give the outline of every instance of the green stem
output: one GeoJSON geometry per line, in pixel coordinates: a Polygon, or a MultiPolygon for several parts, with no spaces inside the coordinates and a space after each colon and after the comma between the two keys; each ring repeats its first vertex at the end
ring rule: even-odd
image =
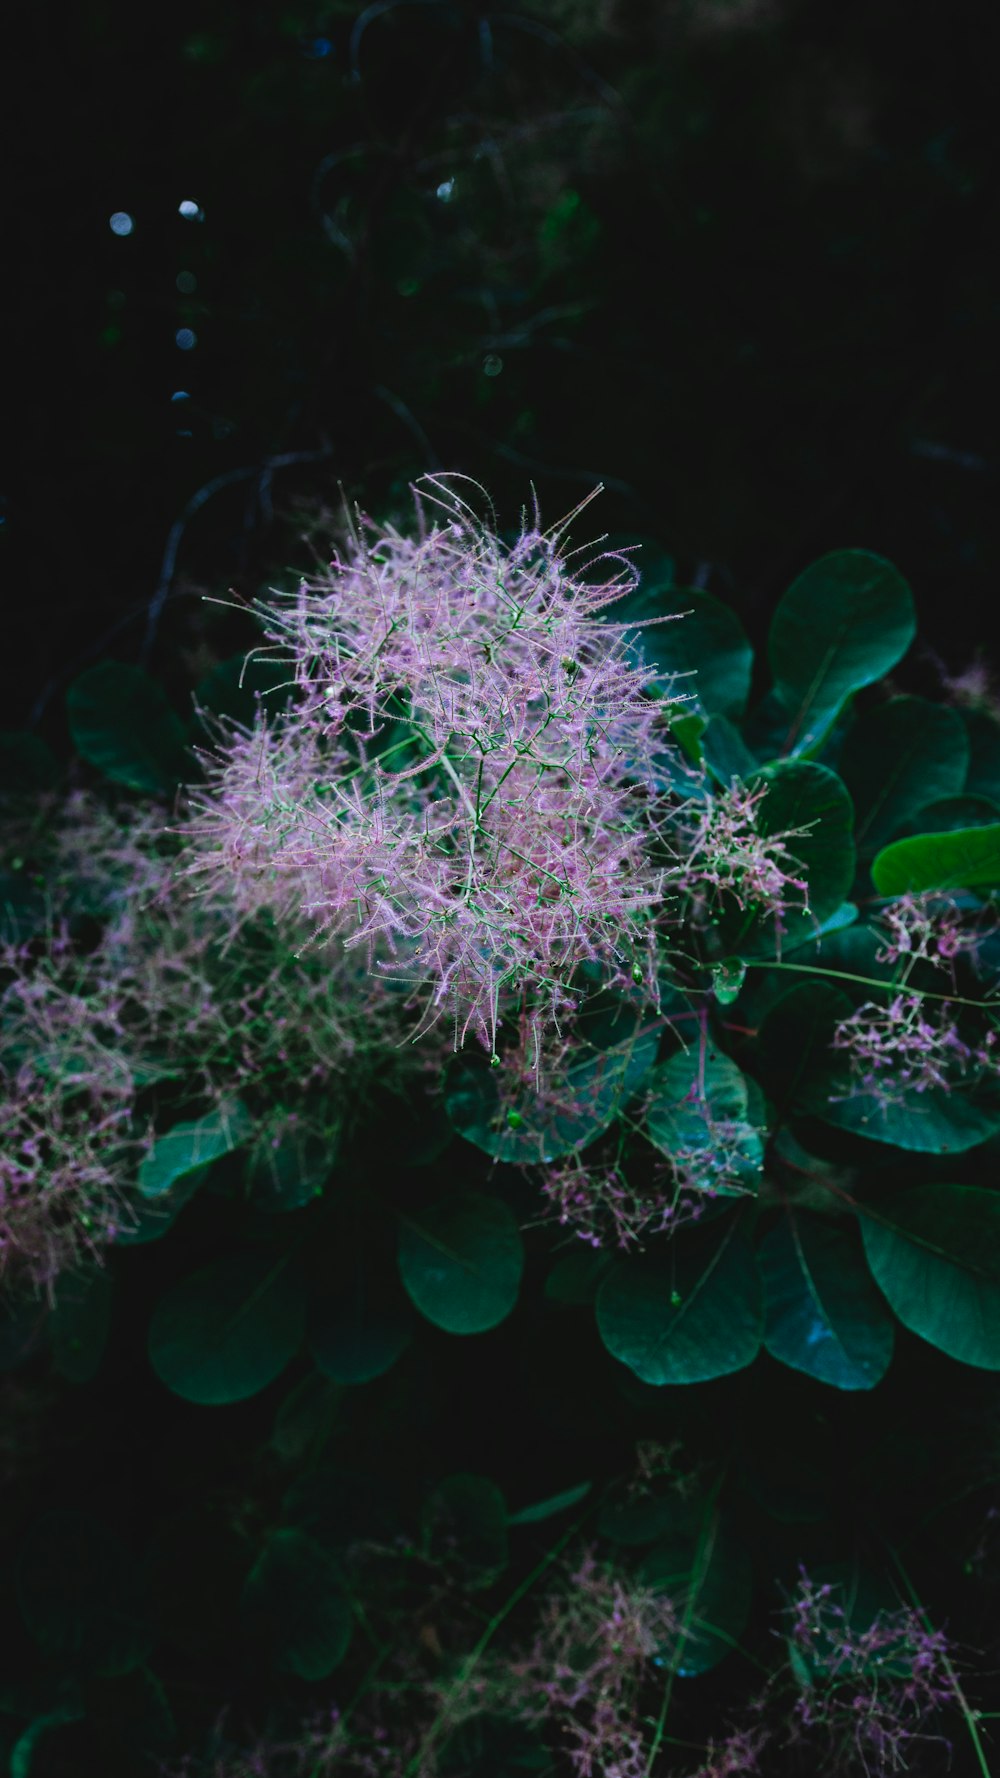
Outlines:
{"type": "MultiPolygon", "coordinates": [[[[488,1622],[481,1636],[459,1669],[456,1685],[461,1686],[469,1677],[501,1624],[576,1534],[596,1508],[592,1506],[576,1520],[521,1583],[517,1586],[501,1608],[488,1622]]],[[[412,1778],[423,1769],[423,1762],[439,1736],[444,1718],[442,1710],[430,1725],[417,1751],[406,1768],[404,1778],[412,1778]]]]}
{"type": "MultiPolygon", "coordinates": [[[[692,1569],[693,1582],[689,1592],[680,1629],[678,1655],[683,1650],[697,1606],[699,1582],[701,1578],[701,1559],[711,1529],[714,1538],[713,1516],[716,1502],[728,1473],[723,1469],[715,1481],[707,1500],[692,1569]]],[[[646,1778],[650,1778],[657,1755],[664,1738],[665,1727],[670,1708],[677,1671],[676,1665],[671,1665],[667,1678],[662,1704],[655,1725],[646,1766],[646,1778]]]]}
{"type": "Polygon", "coordinates": [[[982,1010],[990,1008],[990,1001],[969,999],[956,995],[915,988],[898,982],[887,981],[809,964],[783,963],[771,960],[746,960],[746,968],[751,969],[775,969],[821,976],[896,993],[902,991],[917,997],[941,1001],[949,1004],[969,1006],[982,1010]]]}
{"type": "MultiPolygon", "coordinates": [[[[965,1722],[980,1771],[984,1778],[993,1778],[978,1726],[983,1714],[970,1708],[963,1691],[953,1664],[946,1653],[942,1653],[942,1664],[952,1687],[955,1698],[965,1722]]],[[[912,1604],[928,1632],[933,1632],[933,1626],[898,1554],[891,1545],[887,1545],[888,1552],[897,1570],[912,1604]]]]}

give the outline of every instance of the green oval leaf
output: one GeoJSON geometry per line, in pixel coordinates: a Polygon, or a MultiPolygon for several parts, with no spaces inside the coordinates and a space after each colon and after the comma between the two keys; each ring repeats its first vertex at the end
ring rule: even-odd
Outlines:
{"type": "Polygon", "coordinates": [[[524,1263],[523,1244],[513,1215],[503,1201],[483,1195],[459,1195],[429,1207],[402,1222],[399,1235],[398,1262],[403,1283],[414,1305],[428,1320],[448,1332],[465,1335],[487,1331],[504,1320],[516,1304],[524,1263]]]}
{"type": "Polygon", "coordinates": [[[267,699],[265,710],[274,709],[274,692],[289,686],[289,672],[284,663],[252,654],[239,653],[223,660],[200,682],[194,695],[194,702],[197,709],[215,717],[221,717],[252,730],[262,700],[267,699]]]}
{"type": "Polygon", "coordinates": [[[84,1720],[85,1712],[81,1703],[63,1705],[33,1719],[10,1749],[8,1768],[9,1778],[39,1778],[35,1756],[46,1737],[62,1727],[84,1720]]]}
{"type": "Polygon", "coordinates": [[[601,1535],[625,1546],[640,1546],[650,1544],[670,1531],[677,1518],[679,1497],[676,1492],[656,1492],[648,1487],[636,1494],[630,1486],[619,1484],[612,1491],[602,1505],[598,1521],[598,1529],[601,1535]]]}
{"type": "Polygon", "coordinates": [[[493,1069],[485,1058],[459,1058],[450,1069],[445,1092],[445,1107],[453,1126],[465,1139],[497,1159],[518,1164],[546,1163],[583,1148],[602,1134],[638,1090],[656,1058],[660,1033],[656,1027],[643,1027],[631,1008],[620,1006],[608,1027],[614,1040],[604,1047],[581,1042],[582,1056],[540,1094],[519,1079],[510,1082],[503,1068],[493,1069]]]}
{"type": "Polygon", "coordinates": [[[275,1668],[309,1681],[323,1680],[338,1666],[346,1654],[352,1635],[352,1612],[344,1593],[338,1563],[322,1546],[297,1529],[282,1529],[272,1534],[247,1579],[241,1602],[247,1633],[268,1647],[275,1668]]]}
{"type": "Polygon", "coordinates": [[[698,1156],[703,1157],[706,1191],[737,1193],[755,1190],[763,1160],[763,1138],[750,1119],[750,1086],[738,1066],[726,1055],[712,1052],[700,1059],[696,1048],[676,1054],[655,1071],[645,1109],[645,1127],[650,1140],[670,1159],[683,1156],[686,1165],[698,1164],[698,1156]]]}
{"type": "Polygon", "coordinates": [[[154,793],[171,791],[191,767],[185,748],[185,729],[158,683],[139,668],[107,660],[87,670],[72,683],[67,694],[68,721],[76,751],[111,780],[137,790],[154,793]]]}
{"type": "Polygon", "coordinates": [[[888,896],[958,888],[972,889],[1000,884],[1000,822],[945,832],[926,833],[894,841],[877,854],[872,865],[872,880],[879,895],[888,896]]]}
{"type": "Polygon", "coordinates": [[[466,1586],[474,1590],[492,1584],[504,1570],[509,1560],[506,1501],[499,1487],[488,1477],[463,1473],[447,1477],[434,1488],[425,1503],[422,1515],[423,1546],[426,1559],[443,1565],[466,1586]]]}
{"type": "Polygon", "coordinates": [[[262,1390],[280,1374],[299,1347],[304,1330],[305,1310],[301,1281],[291,1258],[256,1251],[234,1254],[184,1278],[163,1297],[153,1314],[149,1334],[149,1356],[156,1374],[175,1393],[196,1404],[217,1405],[246,1399],[262,1390]]]}
{"type": "Polygon", "coordinates": [[[721,1234],[718,1228],[697,1237],[685,1232],[674,1237],[669,1257],[628,1259],[620,1263],[602,1284],[596,1303],[598,1329],[607,1350],[645,1382],[655,1385],[696,1383],[739,1370],[752,1362],[760,1348],[763,1325],[763,1296],[756,1256],[741,1222],[733,1221],[721,1234]]]}
{"type": "Polygon", "coordinates": [[[845,1228],[808,1214],[793,1214],[769,1232],[757,1250],[767,1297],[764,1346],[780,1362],[842,1390],[871,1389],[883,1378],[891,1360],[894,1346],[894,1326],[873,1283],[861,1252],[845,1228]]]}
{"type": "Polygon", "coordinates": [[[581,1503],[591,1491],[593,1484],[589,1480],[551,1497],[508,1514],[507,1519],[508,1526],[517,1526],[542,1522],[565,1511],[581,1503]]]}
{"type": "Polygon", "coordinates": [[[674,620],[636,631],[633,649],[665,676],[676,675],[679,683],[672,689],[681,696],[693,694],[692,711],[738,717],[744,712],[749,692],[753,658],[752,649],[739,618],[731,608],[704,590],[669,586],[654,587],[643,593],[640,617],[667,616],[674,620]]]}
{"type": "Polygon", "coordinates": [[[788,840],[786,850],[800,868],[788,867],[793,875],[804,877],[808,885],[809,911],[791,905],[779,934],[773,917],[749,918],[734,908],[725,915],[718,935],[721,946],[738,955],[774,954],[808,941],[845,904],[854,880],[856,861],[853,833],[854,812],[850,797],[840,778],[828,768],[811,761],[792,760],[764,768],[748,781],[750,787],[767,786],[757,814],[758,831],[769,836],[804,830],[799,837],[788,840]]]}
{"type": "Polygon", "coordinates": [[[844,1075],[833,1074],[810,1083],[808,1098],[810,1112],[827,1123],[869,1140],[919,1153],[943,1154],[964,1152],[984,1142],[1000,1131],[1000,1098],[989,1082],[973,1089],[932,1087],[921,1093],[910,1093],[900,1100],[884,1104],[871,1095],[853,1091],[844,1075]]]}
{"type": "Polygon", "coordinates": [[[749,1616],[753,1588],[752,1567],[747,1550],[714,1506],[702,1511],[693,1503],[675,1503],[675,1525],[643,1558],[641,1573],[648,1584],[667,1593],[676,1604],[682,1623],[677,1643],[666,1662],[681,1677],[694,1677],[715,1667],[739,1642],[749,1616]]]}
{"type": "Polygon", "coordinates": [[[329,1246],[320,1254],[311,1291],[308,1318],[308,1345],[320,1369],[338,1384],[355,1385],[371,1381],[388,1371],[412,1340],[412,1315],[392,1260],[392,1246],[382,1242],[383,1225],[360,1195],[353,1195],[338,1202],[330,1227],[329,1246]]]}
{"type": "Polygon", "coordinates": [[[723,788],[729,788],[734,779],[745,780],[760,769],[759,761],[750,750],[736,726],[726,716],[717,714],[712,716],[700,737],[702,757],[712,779],[723,788]]]}
{"type": "Polygon", "coordinates": [[[145,1199],[157,1199],[169,1192],[177,1181],[197,1169],[204,1167],[247,1141],[252,1131],[252,1121],[246,1108],[238,1099],[221,1104],[201,1119],[178,1123],[157,1139],[141,1163],[138,1176],[138,1190],[145,1199]]]}
{"type": "Polygon", "coordinates": [[[830,1074],[832,1037],[837,1024],[851,1015],[852,1003],[847,994],[832,981],[821,977],[801,981],[784,993],[765,1015],[759,1026],[759,1052],[760,1070],[765,1085],[784,1110],[808,1100],[807,1083],[819,1074],[826,1082],[830,1074]]]}
{"type": "Polygon", "coordinates": [[[969,744],[962,720],[951,708],[907,695],[864,713],[850,730],[838,759],[838,770],[854,800],[857,844],[863,857],[874,853],[927,803],[958,795],[964,786],[969,760],[969,744]]]}
{"type": "Polygon", "coordinates": [[[866,1256],[876,1282],[903,1325],[960,1362],[988,1370],[1000,1370],[1000,1194],[979,1187],[931,1183],[909,1190],[883,1211],[865,1210],[861,1224],[866,1256]]]}
{"type": "Polygon", "coordinates": [[[912,596],[905,580],[889,562],[865,550],[843,550],[829,554],[807,568],[787,590],[774,615],[768,645],[775,688],[790,717],[784,750],[803,753],[819,745],[849,697],[859,689],[882,678],[904,655],[915,635],[915,615],[912,596]]]}
{"type": "Polygon", "coordinates": [[[746,979],[747,967],[740,957],[729,957],[711,967],[712,991],[717,1002],[724,1007],[734,1003],[741,993],[746,979]]]}

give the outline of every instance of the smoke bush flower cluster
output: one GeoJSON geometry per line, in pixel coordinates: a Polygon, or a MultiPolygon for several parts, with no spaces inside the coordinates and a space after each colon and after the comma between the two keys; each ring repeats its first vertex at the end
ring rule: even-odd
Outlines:
{"type": "MultiPolygon", "coordinates": [[[[386,1723],[362,1712],[349,1722],[335,1705],[306,1719],[295,1735],[260,1739],[252,1747],[236,1750],[228,1746],[204,1762],[187,1760],[164,1771],[164,1778],[226,1778],[402,1778],[419,1746],[420,1722],[398,1723],[390,1730],[386,1723]]],[[[226,1742],[224,1721],[218,1725],[216,1740],[226,1742]]]]}
{"type": "Polygon", "coordinates": [[[273,657],[287,663],[298,701],[284,717],[228,739],[191,827],[196,870],[230,877],[236,903],[277,898],[312,920],[317,932],[344,932],[349,946],[363,946],[373,967],[414,985],[428,1023],[450,1008],[460,1040],[471,1028],[492,1051],[505,1007],[529,1003],[543,1021],[563,1011],[574,971],[585,962],[599,964],[612,982],[646,977],[649,925],[664,901],[663,870],[652,862],[648,841],[653,757],[666,744],[655,702],[646,695],[657,677],[628,654],[627,626],[606,621],[604,610],[637,582],[627,561],[600,584],[562,550],[565,532],[525,528],[510,546],[501,542],[443,482],[431,480],[425,495],[443,509],[445,522],[427,527],[421,502],[418,539],[368,525],[322,574],[260,610],[273,657]]]}
{"type": "Polygon", "coordinates": [[[960,955],[974,951],[981,937],[984,923],[995,924],[995,911],[989,906],[975,909],[973,924],[966,923],[966,912],[951,897],[931,894],[905,894],[881,909],[876,919],[886,935],[878,955],[879,961],[903,965],[907,970],[924,961],[935,968],[947,970],[954,980],[954,961],[960,955]]]}
{"type": "MultiPolygon", "coordinates": [[[[400,1614],[395,1588],[380,1633],[383,1654],[348,1708],[332,1700],[293,1727],[238,1745],[222,1716],[207,1756],[163,1767],[163,1778],[438,1778],[443,1772],[474,1769],[470,1750],[456,1766],[456,1734],[479,1721],[488,1737],[499,1721],[523,1725],[578,1778],[643,1778],[682,1770],[654,1729],[666,1674],[692,1632],[676,1601],[586,1547],[578,1548],[537,1603],[527,1641],[514,1636],[507,1648],[472,1652],[481,1628],[452,1590],[425,1589],[416,1613],[400,1614]]],[[[932,1738],[937,1714],[957,1697],[949,1642],[908,1607],[881,1612],[863,1629],[854,1629],[832,1586],[816,1583],[802,1569],[796,1593],[784,1614],[786,1657],[750,1704],[746,1720],[709,1744],[693,1778],[743,1778],[768,1772],[767,1754],[803,1749],[824,1774],[860,1770],[875,1778],[905,1771],[916,1744],[932,1738]]],[[[632,1494],[664,1480],[683,1495],[696,1479],[676,1469],[676,1449],[649,1444],[640,1449],[632,1494]]]]}
{"type": "Polygon", "coordinates": [[[109,992],[99,1010],[52,978],[51,966],[70,948],[64,930],[53,935],[49,970],[30,971],[24,947],[6,946],[0,954],[0,968],[11,978],[0,999],[0,1238],[0,1278],[6,1287],[25,1284],[51,1294],[58,1275],[100,1252],[129,1221],[123,1183],[133,1175],[149,1143],[131,1124],[135,1082],[126,1054],[120,1002],[109,992]]]}
{"type": "Polygon", "coordinates": [[[852,1090],[871,1095],[882,1107],[900,1103],[910,1094],[920,1095],[933,1088],[947,1090],[957,1084],[972,1084],[1000,1076],[1000,1054],[993,1029],[986,1032],[982,1040],[971,1044],[962,1036],[954,1010],[945,1002],[932,1011],[919,994],[900,991],[884,1006],[869,1001],[835,1027],[831,1046],[847,1059],[852,1090]]]}
{"type": "Polygon", "coordinates": [[[981,714],[1000,724],[1000,686],[992,666],[980,650],[954,674],[949,673],[942,662],[936,661],[940,676],[940,682],[947,701],[956,707],[981,714]]]}
{"type": "Polygon", "coordinates": [[[613,1162],[594,1161],[588,1156],[573,1155],[547,1169],[540,1182],[549,1217],[594,1249],[614,1247],[623,1252],[642,1250],[648,1241],[699,1220],[707,1203],[724,1191],[727,1195],[752,1194],[753,1186],[747,1175],[745,1126],[734,1127],[716,1119],[715,1141],[707,1147],[678,1147],[668,1160],[657,1159],[641,1173],[633,1160],[628,1170],[613,1162]]]}
{"type": "Polygon", "coordinates": [[[762,1725],[751,1725],[734,1730],[720,1742],[713,1740],[708,1744],[706,1759],[692,1778],[753,1778],[764,1770],[760,1763],[761,1757],[772,1737],[762,1725]]]}
{"type": "Polygon", "coordinates": [[[535,1640],[526,1655],[512,1664],[511,1676],[521,1688],[525,1714],[560,1726],[573,1772],[581,1778],[644,1778],[650,1748],[639,1710],[643,1688],[677,1648],[682,1623],[670,1596],[645,1586],[600,1560],[588,1549],[570,1573],[566,1585],[553,1591],[543,1604],[535,1640]]]}
{"type": "Polygon", "coordinates": [[[804,1733],[821,1737],[835,1770],[838,1757],[855,1756],[867,1773],[886,1774],[909,1769],[909,1755],[915,1742],[927,1738],[934,1715],[956,1695],[945,1633],[927,1627],[912,1607],[879,1612],[865,1630],[855,1630],[830,1584],[817,1585],[802,1571],[797,1592],[788,1610],[788,1636],[792,1665],[800,1690],[793,1712],[793,1725],[804,1733]]]}
{"type": "Polygon", "coordinates": [[[674,1226],[674,1207],[665,1193],[646,1183],[631,1183],[624,1169],[613,1163],[595,1163],[574,1154],[548,1170],[542,1180],[542,1195],[552,1219],[596,1250],[609,1245],[627,1251],[641,1247],[645,1240],[674,1226]]]}
{"type": "Polygon", "coordinates": [[[736,782],[704,803],[693,799],[674,819],[669,843],[677,859],[669,874],[670,883],[681,899],[684,918],[696,928],[706,928],[728,904],[735,904],[742,912],[774,919],[778,936],[791,909],[808,911],[808,886],[788,842],[805,836],[807,828],[770,833],[761,826],[761,810],[767,796],[767,785],[749,788],[736,782]]]}
{"type": "Polygon", "coordinates": [[[130,1202],[139,1164],[151,1145],[158,1094],[179,1093],[193,1116],[242,1094],[254,1113],[257,1162],[268,1166],[276,1147],[315,1148],[328,1160],[349,1107],[356,1108],[375,1072],[391,1088],[422,1065],[400,1042],[398,1000],[368,976],[361,959],[336,947],[323,955],[294,956],[295,939],[305,946],[307,927],[278,928],[265,911],[236,925],[224,898],[192,897],[178,877],[162,810],[113,812],[76,793],[47,812],[47,834],[39,841],[49,911],[32,937],[8,940],[0,955],[0,1125],[0,1273],[5,1289],[51,1289],[59,1273],[100,1254],[134,1220],[130,1202]],[[83,916],[100,922],[96,938],[80,923],[83,916]]]}

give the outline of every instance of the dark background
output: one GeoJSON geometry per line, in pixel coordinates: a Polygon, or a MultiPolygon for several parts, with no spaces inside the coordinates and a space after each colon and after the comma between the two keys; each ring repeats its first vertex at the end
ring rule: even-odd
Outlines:
{"type": "Polygon", "coordinates": [[[4,283],[8,390],[9,462],[3,530],[11,634],[4,727],[34,719],[58,741],[64,683],[93,657],[142,658],[182,696],[211,656],[246,639],[199,596],[249,595],[303,561],[302,507],[344,489],[378,515],[405,514],[407,481],[426,468],[462,469],[488,486],[508,526],[536,485],[545,519],[556,519],[601,478],[608,490],[580,530],[628,531],[659,540],[678,573],[733,599],[758,640],[787,580],[824,549],[858,544],[890,555],[914,583],[926,639],[955,668],[988,632],[996,582],[1000,388],[992,259],[997,227],[996,8],[969,0],[543,0],[523,9],[446,1],[146,4],[107,0],[70,9],[36,5],[22,18],[23,46],[8,62],[15,224],[4,283]],[[115,211],[135,219],[129,236],[111,233],[115,211]]]}

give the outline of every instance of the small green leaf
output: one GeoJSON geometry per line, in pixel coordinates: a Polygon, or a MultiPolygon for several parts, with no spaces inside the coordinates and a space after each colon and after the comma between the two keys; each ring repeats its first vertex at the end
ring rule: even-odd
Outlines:
{"type": "Polygon", "coordinates": [[[738,998],[746,979],[747,967],[744,961],[738,957],[729,957],[712,966],[711,973],[713,994],[719,1004],[725,1006],[731,1005],[738,998]]]}
{"type": "Polygon", "coordinates": [[[636,1547],[652,1543],[669,1532],[676,1524],[679,1500],[676,1492],[655,1492],[647,1490],[636,1495],[620,1484],[603,1503],[598,1521],[598,1529],[601,1535],[625,1546],[636,1547]]]}
{"type": "Polygon", "coordinates": [[[276,1412],[271,1435],[271,1446],[282,1462],[299,1465],[310,1455],[323,1446],[337,1421],[344,1390],[314,1368],[288,1391],[276,1412]]]}
{"type": "Polygon", "coordinates": [[[795,983],[766,1013],[759,1027],[759,1052],[762,1078],[783,1109],[798,1107],[806,1096],[805,1085],[813,1076],[820,1075],[825,1080],[830,1076],[832,1056],[831,1043],[836,1026],[852,1014],[852,1002],[845,992],[832,981],[821,978],[795,983]]]}
{"type": "Polygon", "coordinates": [[[853,837],[853,807],[848,792],[838,776],[828,768],[811,761],[792,760],[766,767],[749,780],[749,788],[767,787],[757,813],[757,829],[766,836],[802,832],[786,842],[785,850],[795,862],[787,867],[790,875],[804,878],[808,886],[809,912],[796,905],[796,892],[789,891],[789,909],[778,933],[773,917],[755,917],[733,909],[725,914],[720,931],[720,943],[742,956],[781,953],[813,938],[820,926],[839,910],[851,891],[856,865],[853,837]]]}
{"type": "Polygon", "coordinates": [[[144,1245],[160,1239],[173,1227],[179,1213],[196,1194],[206,1179],[209,1169],[203,1166],[182,1175],[168,1191],[152,1200],[131,1198],[128,1204],[128,1214],[119,1225],[115,1237],[115,1246],[144,1245]]]}
{"type": "Polygon", "coordinates": [[[850,695],[885,676],[907,651],[916,631],[912,596],[904,579],[890,563],[864,550],[843,550],[827,555],[806,569],[786,592],[775,613],[769,639],[769,653],[776,691],[790,718],[784,749],[799,753],[808,752],[821,742],[850,695]]]}
{"type": "Polygon", "coordinates": [[[693,1677],[711,1670],[738,1644],[749,1617],[753,1589],[752,1568],[748,1552],[714,1506],[705,1511],[696,1503],[676,1502],[674,1527],[644,1556],[641,1571],[646,1583],[666,1593],[676,1605],[682,1622],[677,1646],[660,1661],[682,1677],[693,1677]]]}
{"type": "Polygon", "coordinates": [[[692,709],[710,716],[717,714],[738,717],[744,712],[749,691],[753,658],[752,649],[736,613],[712,595],[698,589],[670,586],[652,587],[642,594],[642,606],[636,617],[663,616],[671,620],[636,631],[633,647],[651,665],[667,677],[676,676],[677,683],[669,688],[676,695],[694,694],[692,709]]]}
{"type": "Polygon", "coordinates": [[[874,1278],[901,1322],[912,1331],[960,1362],[988,1370],[1000,1370],[1000,1193],[973,1186],[933,1183],[917,1186],[901,1195],[883,1210],[865,1209],[861,1224],[866,1255],[874,1278]]]}
{"type": "Polygon", "coordinates": [[[446,1085],[445,1104],[450,1121],[461,1136],[495,1158],[521,1165],[551,1161],[585,1147],[603,1133],[637,1091],[656,1058],[660,1032],[653,1026],[643,1026],[631,1007],[618,1006],[606,1032],[612,1040],[606,1044],[580,1043],[581,1058],[538,1094],[519,1077],[509,1081],[503,1068],[493,1069],[485,1059],[460,1058],[452,1065],[446,1085]]]}
{"type": "Polygon", "coordinates": [[[690,766],[697,769],[701,763],[701,736],[706,726],[705,718],[699,714],[685,714],[673,719],[670,724],[670,733],[678,744],[690,766]]]}
{"type": "Polygon", "coordinates": [[[195,708],[216,717],[222,717],[247,729],[253,729],[258,709],[272,710],[276,701],[273,694],[289,685],[289,672],[287,664],[255,655],[247,656],[241,653],[224,659],[199,683],[194,696],[195,708]]]}
{"type": "Polygon", "coordinates": [[[248,1140],[252,1130],[252,1121],[246,1108],[238,1099],[221,1104],[200,1120],[179,1123],[155,1141],[153,1147],[140,1166],[137,1187],[144,1198],[156,1199],[169,1192],[176,1182],[196,1169],[204,1167],[248,1140]]]}
{"type": "Polygon", "coordinates": [[[763,1162],[763,1138],[750,1119],[750,1085],[736,1064],[725,1055],[711,1051],[702,1058],[694,1048],[675,1055],[655,1070],[645,1109],[645,1127],[650,1140],[670,1159],[682,1154],[689,1165],[694,1157],[703,1156],[706,1190],[736,1193],[755,1190],[763,1162]]]}
{"type": "Polygon", "coordinates": [[[504,1570],[509,1560],[506,1503],[499,1487],[487,1477],[464,1473],[446,1477],[432,1491],[425,1504],[422,1515],[423,1545],[426,1559],[439,1562],[454,1574],[457,1570],[465,1587],[476,1589],[492,1584],[504,1570]]]}
{"type": "Polygon", "coordinates": [[[68,688],[67,703],[70,731],[78,753],[112,781],[140,791],[163,793],[171,791],[191,767],[185,748],[185,730],[158,683],[136,667],[107,660],[87,670],[68,688]]]}
{"type": "Polygon", "coordinates": [[[243,1592],[242,1607],[247,1633],[267,1646],[275,1669],[311,1682],[327,1678],[342,1661],[350,1643],[353,1623],[350,1605],[344,1593],[339,1564],[322,1546],[297,1529],[281,1529],[272,1534],[248,1577],[243,1592]]]}
{"type": "Polygon", "coordinates": [[[328,1142],[310,1134],[300,1135],[292,1130],[286,1130],[280,1137],[257,1144],[250,1155],[245,1178],[247,1199],[258,1209],[276,1214],[299,1209],[322,1195],[336,1158],[337,1138],[335,1133],[328,1142]]]}
{"type": "Polygon", "coordinates": [[[861,1252],[845,1228],[805,1213],[789,1215],[765,1237],[758,1251],[766,1294],[765,1348],[780,1362],[842,1390],[871,1389],[883,1378],[891,1360],[894,1342],[893,1324],[873,1283],[861,1252]]]}
{"type": "Polygon", "coordinates": [[[971,1089],[931,1087],[920,1093],[910,1092],[901,1099],[885,1104],[871,1095],[854,1090],[847,1076],[833,1071],[828,1076],[817,1076],[809,1082],[808,1105],[811,1114],[838,1128],[873,1141],[918,1153],[941,1154],[963,1152],[985,1142],[1000,1131],[1000,1099],[989,1083],[971,1089]]]}
{"type": "Polygon", "coordinates": [[[877,854],[872,865],[872,880],[879,895],[889,896],[959,888],[972,889],[1000,884],[1000,822],[944,832],[922,834],[895,841],[877,854]]]}
{"type": "Polygon", "coordinates": [[[507,1516],[507,1526],[517,1526],[542,1522],[571,1509],[582,1502],[590,1492],[593,1485],[589,1480],[539,1502],[534,1503],[507,1516]]]}
{"type": "Polygon", "coordinates": [[[723,789],[728,789],[734,780],[746,780],[760,769],[758,760],[750,750],[739,731],[729,719],[721,715],[713,715],[700,738],[702,757],[710,775],[723,789]]]}
{"type": "Polygon", "coordinates": [[[524,1263],[523,1246],[515,1219],[504,1202],[481,1194],[456,1195],[401,1221],[398,1256],[402,1281],[414,1305],[428,1320],[448,1332],[465,1335],[487,1331],[504,1320],[516,1304],[524,1263]]]}
{"type": "Polygon", "coordinates": [[[814,935],[817,939],[855,924],[859,917],[859,908],[854,902],[846,901],[821,924],[814,935]]]}
{"type": "Polygon", "coordinates": [[[763,1297],[756,1256],[739,1219],[721,1232],[717,1225],[696,1235],[685,1231],[672,1239],[670,1255],[661,1259],[631,1258],[620,1262],[601,1286],[596,1303],[598,1328],[606,1348],[644,1382],[655,1385],[696,1383],[734,1372],[751,1363],[760,1349],[763,1325],[763,1297]]]}
{"type": "Polygon", "coordinates": [[[969,746],[962,720],[952,709],[909,695],[875,707],[860,717],[848,734],[838,760],[838,770],[853,798],[856,816],[856,840],[862,856],[871,856],[928,802],[957,795],[964,785],[969,759],[969,746]]]}
{"type": "Polygon", "coordinates": [[[341,1195],[327,1230],[328,1246],[320,1256],[310,1295],[308,1318],[308,1344],[320,1369],[337,1384],[356,1385],[371,1381],[388,1371],[412,1340],[412,1315],[392,1260],[392,1249],[383,1253],[383,1224],[360,1194],[341,1195]]]}
{"type": "Polygon", "coordinates": [[[153,1314],[149,1334],[149,1356],[155,1372],[169,1389],[189,1401],[212,1406],[239,1401],[258,1393],[279,1375],[298,1349],[304,1331],[305,1311],[301,1281],[290,1257],[255,1251],[233,1254],[180,1280],[160,1301],[153,1314]]]}
{"type": "Polygon", "coordinates": [[[36,1717],[21,1734],[10,1751],[8,1769],[9,1778],[37,1778],[38,1769],[36,1765],[35,1756],[41,1743],[50,1732],[66,1725],[83,1720],[86,1713],[81,1705],[65,1704],[36,1717]]]}

